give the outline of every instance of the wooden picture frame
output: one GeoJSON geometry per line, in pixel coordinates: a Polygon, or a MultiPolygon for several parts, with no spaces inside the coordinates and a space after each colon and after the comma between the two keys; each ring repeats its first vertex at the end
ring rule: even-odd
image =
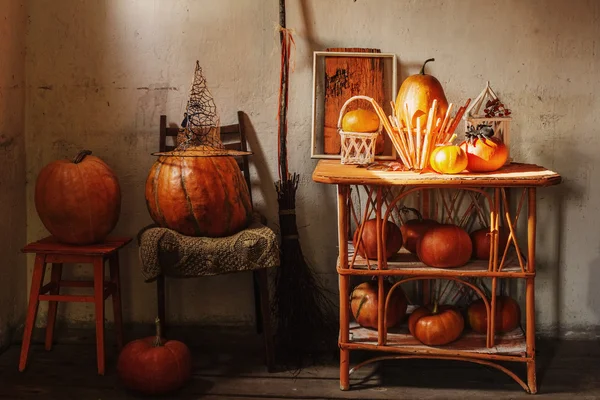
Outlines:
{"type": "MultiPolygon", "coordinates": [[[[391,107],[390,103],[395,101],[397,94],[397,55],[392,53],[345,51],[314,51],[313,57],[312,125],[311,138],[311,159],[341,159],[340,154],[327,154],[324,149],[325,135],[325,100],[326,90],[325,86],[326,80],[325,62],[327,58],[340,57],[382,59],[383,81],[384,100],[379,104],[391,116],[391,107]]],[[[381,132],[384,137],[384,146],[383,153],[375,156],[375,160],[395,160],[397,156],[395,149],[385,132],[381,132]]],[[[358,93],[367,96],[373,96],[369,93],[358,93]]],[[[334,128],[329,126],[329,130],[334,128]]]]}

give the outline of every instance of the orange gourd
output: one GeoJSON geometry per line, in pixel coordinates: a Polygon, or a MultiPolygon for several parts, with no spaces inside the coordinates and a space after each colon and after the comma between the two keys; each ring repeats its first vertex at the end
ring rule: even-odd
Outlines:
{"type": "Polygon", "coordinates": [[[69,244],[81,245],[101,242],[115,227],[119,218],[121,205],[121,193],[118,179],[110,167],[99,158],[91,155],[91,151],[83,150],[72,161],[66,160],[57,160],[45,166],[38,175],[36,182],[34,200],[37,212],[43,224],[58,241],[69,244]]]}
{"type": "Polygon", "coordinates": [[[417,245],[417,254],[420,260],[428,266],[440,268],[452,268],[459,267],[468,262],[471,257],[472,251],[472,244],[469,235],[464,229],[452,224],[441,224],[432,227],[423,234],[417,245]]]}
{"type": "MultiPolygon", "coordinates": [[[[521,318],[521,311],[517,302],[512,298],[508,296],[496,296],[495,331],[499,333],[504,333],[509,332],[515,329],[519,326],[521,318]]],[[[478,299],[469,305],[467,312],[469,323],[472,329],[477,332],[483,334],[487,333],[488,320],[484,300],[478,299]]]]}
{"type": "MultiPolygon", "coordinates": [[[[353,289],[350,302],[352,314],[359,325],[369,328],[377,329],[378,325],[378,288],[377,281],[369,281],[360,284],[353,289]]],[[[395,326],[402,321],[406,314],[407,304],[406,297],[401,287],[397,287],[392,294],[389,303],[386,314],[386,326],[389,328],[395,326]]],[[[387,281],[384,282],[384,291],[386,298],[392,285],[387,281]]]]}
{"type": "Polygon", "coordinates": [[[412,75],[404,80],[399,90],[395,103],[395,107],[399,120],[404,121],[406,117],[411,118],[412,126],[417,127],[417,119],[421,119],[421,126],[426,126],[427,113],[431,107],[434,100],[438,100],[438,106],[437,115],[444,115],[448,107],[448,103],[442,86],[438,79],[431,75],[425,74],[425,65],[429,62],[435,60],[432,58],[425,61],[419,74],[412,75]],[[406,116],[405,103],[408,107],[408,116],[406,116]]]}
{"type": "Polygon", "coordinates": [[[508,150],[505,144],[498,138],[493,136],[494,132],[492,126],[481,124],[476,128],[470,127],[466,135],[466,139],[460,146],[467,154],[468,163],[466,168],[471,172],[491,172],[500,169],[506,163],[508,156],[508,150]]]}
{"type": "MultiPolygon", "coordinates": [[[[472,252],[472,258],[484,260],[489,260],[490,254],[490,246],[491,236],[489,228],[482,228],[472,232],[470,235],[473,247],[472,252]]],[[[504,229],[499,229],[499,248],[498,253],[500,258],[501,258],[508,243],[509,233],[504,229]]]]}
{"type": "MultiPolygon", "coordinates": [[[[365,254],[372,260],[377,260],[377,224],[376,219],[371,219],[366,221],[363,225],[362,239],[360,245],[358,242],[360,227],[357,228],[353,236],[353,245],[359,256],[365,258],[365,254]]],[[[400,229],[396,224],[390,221],[385,221],[386,227],[386,252],[385,257],[388,259],[398,252],[402,246],[402,235],[400,229]]]]}
{"type": "Polygon", "coordinates": [[[462,172],[467,167],[468,161],[467,155],[461,147],[454,145],[445,145],[441,146],[437,146],[430,155],[430,165],[433,170],[439,173],[446,174],[456,174],[462,172]]]}
{"type": "Polygon", "coordinates": [[[146,204],[152,218],[158,225],[175,230],[185,235],[215,237],[229,236],[243,229],[248,225],[253,210],[247,185],[235,159],[229,156],[213,157],[186,157],[162,156],[155,162],[150,171],[146,183],[145,192],[146,204]]]}
{"type": "Polygon", "coordinates": [[[117,374],[125,387],[147,395],[156,395],[168,393],[178,389],[191,378],[192,364],[191,352],[184,343],[174,340],[166,340],[161,337],[160,322],[156,318],[156,336],[149,337],[132,341],[125,346],[119,355],[117,365],[117,374]]]}
{"type": "Polygon", "coordinates": [[[423,234],[432,227],[440,224],[436,221],[431,219],[424,219],[421,214],[417,209],[407,207],[403,207],[402,211],[406,212],[411,211],[416,214],[417,218],[405,221],[400,227],[403,240],[403,245],[405,249],[414,254],[417,252],[417,243],[423,234]]]}
{"type": "Polygon", "coordinates": [[[464,328],[464,320],[461,314],[455,307],[446,305],[439,305],[436,303],[432,306],[422,306],[415,310],[409,317],[408,324],[410,333],[418,340],[424,344],[432,346],[437,345],[446,345],[458,339],[462,333],[464,328]]]}

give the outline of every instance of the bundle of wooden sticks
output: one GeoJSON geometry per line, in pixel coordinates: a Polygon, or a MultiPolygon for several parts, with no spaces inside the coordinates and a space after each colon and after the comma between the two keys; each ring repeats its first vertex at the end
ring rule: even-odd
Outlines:
{"type": "Polygon", "coordinates": [[[448,143],[472,99],[468,99],[464,106],[461,106],[454,117],[449,117],[454,104],[450,103],[445,114],[438,117],[438,101],[434,101],[428,113],[426,126],[421,126],[421,118],[416,118],[416,126],[413,126],[412,120],[409,116],[408,105],[405,103],[404,118],[399,118],[400,114],[392,102],[392,115],[386,117],[380,106],[375,108],[401,160],[406,167],[413,170],[422,170],[428,167],[430,155],[436,145],[448,143]]]}

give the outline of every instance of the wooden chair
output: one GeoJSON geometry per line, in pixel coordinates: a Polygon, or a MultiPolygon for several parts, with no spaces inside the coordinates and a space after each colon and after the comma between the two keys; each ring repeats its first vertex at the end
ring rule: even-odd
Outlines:
{"type": "MultiPolygon", "coordinates": [[[[263,333],[267,366],[270,372],[274,365],[274,350],[270,316],[267,268],[252,271],[253,277],[254,298],[256,317],[256,329],[258,334],[263,333]]],[[[247,151],[247,144],[243,121],[244,115],[243,111],[238,111],[238,124],[229,125],[220,127],[221,140],[227,149],[234,150],[247,151]]],[[[176,138],[179,132],[179,127],[167,127],[167,119],[165,115],[160,115],[160,124],[159,152],[174,150],[176,138]],[[172,145],[166,142],[172,137],[172,145]]],[[[156,279],[157,288],[158,316],[162,322],[163,330],[166,330],[166,303],[165,294],[166,278],[163,274],[156,279]]],[[[235,157],[243,174],[250,192],[250,198],[252,202],[252,195],[248,156],[235,157]]]]}

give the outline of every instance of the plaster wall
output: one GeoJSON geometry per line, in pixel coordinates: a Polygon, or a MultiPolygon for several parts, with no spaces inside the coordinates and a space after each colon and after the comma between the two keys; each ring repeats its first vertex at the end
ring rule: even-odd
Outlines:
{"type": "MultiPolygon", "coordinates": [[[[459,1],[337,0],[287,0],[288,27],[295,29],[294,70],[291,79],[289,122],[290,168],[302,175],[297,204],[301,240],[306,257],[332,289],[336,290],[334,266],[336,251],[335,189],[313,183],[310,177],[316,161],[309,159],[310,147],[312,79],[312,51],[333,47],[373,47],[398,54],[400,80],[416,72],[425,58],[436,57],[428,71],[442,81],[448,98],[456,103],[477,95],[488,80],[514,112],[511,153],[516,161],[542,164],[563,174],[563,185],[539,191],[537,313],[539,330],[548,335],[588,336],[597,334],[600,321],[600,293],[594,288],[600,277],[599,185],[593,185],[600,172],[598,118],[600,3],[593,0],[463,0],[459,1]]],[[[153,158],[148,154],[157,149],[159,114],[167,114],[171,122],[180,122],[196,59],[200,60],[224,124],[236,122],[236,110],[245,110],[253,126],[255,204],[275,227],[276,205],[272,182],[276,177],[276,119],[279,72],[278,37],[275,30],[278,16],[277,1],[239,0],[107,0],[102,2],[31,0],[27,41],[27,192],[28,240],[47,234],[34,211],[33,190],[36,174],[45,164],[57,158],[69,157],[88,147],[115,169],[123,189],[123,209],[115,234],[135,235],[140,228],[151,222],[144,204],[143,185],[153,158]]],[[[179,323],[246,324],[254,320],[250,275],[239,275],[171,282],[169,314],[179,323]]],[[[142,282],[135,244],[125,250],[122,269],[125,320],[150,323],[155,314],[155,286],[142,282]]],[[[87,305],[63,306],[60,317],[85,324],[93,320],[93,308],[87,305]]],[[[89,274],[87,267],[73,267],[73,274],[89,274]]]]}
{"type": "Polygon", "coordinates": [[[25,307],[26,271],[25,257],[20,254],[20,249],[26,238],[25,165],[25,149],[24,145],[25,125],[25,105],[24,101],[25,85],[25,45],[26,13],[24,1],[0,0],[0,219],[1,223],[0,236],[0,348],[10,343],[12,333],[17,324],[21,322],[25,307]]]}

